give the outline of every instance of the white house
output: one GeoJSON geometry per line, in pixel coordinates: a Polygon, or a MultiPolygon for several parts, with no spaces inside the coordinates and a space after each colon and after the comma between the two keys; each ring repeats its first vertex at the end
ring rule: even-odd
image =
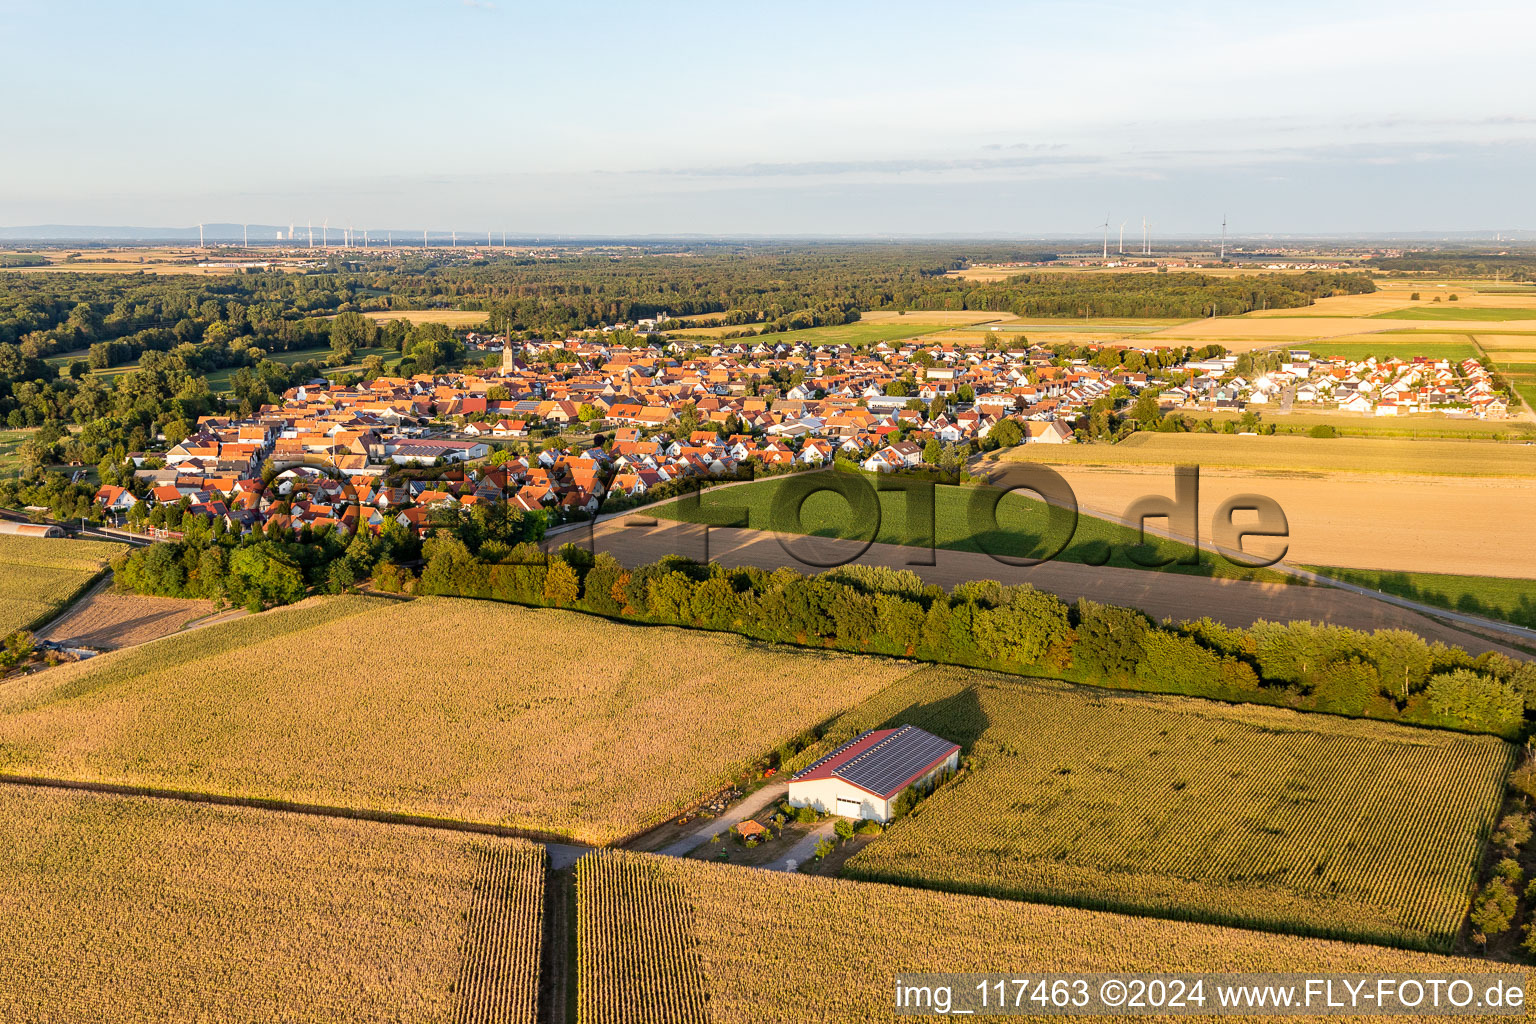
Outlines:
{"type": "Polygon", "coordinates": [[[1066,425],[1059,421],[1032,421],[1024,422],[1026,443],[1049,443],[1058,444],[1071,442],[1073,437],[1072,432],[1066,425]]]}
{"type": "Polygon", "coordinates": [[[865,732],[792,777],[788,784],[788,801],[791,807],[810,807],[824,813],[856,819],[886,822],[892,819],[892,803],[908,787],[924,788],[957,768],[960,746],[911,725],[898,728],[865,732]]]}

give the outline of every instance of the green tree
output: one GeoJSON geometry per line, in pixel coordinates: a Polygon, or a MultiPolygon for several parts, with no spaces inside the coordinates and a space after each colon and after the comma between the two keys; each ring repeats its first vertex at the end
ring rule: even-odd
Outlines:
{"type": "Polygon", "coordinates": [[[357,349],[371,347],[377,335],[377,328],[371,320],[359,313],[350,311],[339,313],[330,323],[329,343],[331,350],[341,361],[348,361],[352,359],[357,349]]]}

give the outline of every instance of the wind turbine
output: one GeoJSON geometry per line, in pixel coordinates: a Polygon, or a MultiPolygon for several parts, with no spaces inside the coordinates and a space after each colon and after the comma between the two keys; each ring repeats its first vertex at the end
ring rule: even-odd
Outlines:
{"type": "Polygon", "coordinates": [[[369,248],[369,237],[368,230],[365,228],[363,232],[364,234],[364,247],[365,249],[369,248]]]}
{"type": "Polygon", "coordinates": [[[487,248],[491,248],[493,244],[492,239],[492,232],[489,228],[487,231],[487,248]]]}
{"type": "Polygon", "coordinates": [[[456,230],[451,230],[451,247],[456,247],[456,230]]]}
{"type": "Polygon", "coordinates": [[[202,223],[199,223],[199,248],[205,247],[204,238],[204,227],[202,223]]]}
{"type": "Polygon", "coordinates": [[[328,247],[328,217],[324,219],[322,229],[322,247],[328,247]]]}
{"type": "Polygon", "coordinates": [[[1102,226],[1104,231],[1103,238],[1103,247],[1102,258],[1107,261],[1107,236],[1109,225],[1110,224],[1108,215],[1106,213],[1106,219],[1102,226]]]}
{"type": "Polygon", "coordinates": [[[313,246],[313,235],[312,220],[307,222],[308,238],[307,247],[312,248],[313,246]]]}
{"type": "Polygon", "coordinates": [[[1119,242],[1118,251],[1122,256],[1124,253],[1124,229],[1126,222],[1122,222],[1119,228],[1119,242]]]}
{"type": "Polygon", "coordinates": [[[424,250],[428,248],[428,230],[424,227],[423,234],[423,246],[424,250]]]}
{"type": "Polygon", "coordinates": [[[1225,262],[1226,231],[1227,229],[1227,214],[1223,214],[1220,254],[1221,261],[1225,262]]]}
{"type": "Polygon", "coordinates": [[[244,247],[249,249],[249,243],[248,224],[243,224],[244,242],[244,247]]]}
{"type": "Polygon", "coordinates": [[[1144,215],[1142,219],[1143,237],[1143,244],[1142,255],[1147,255],[1149,252],[1149,240],[1147,219],[1144,215]]]}

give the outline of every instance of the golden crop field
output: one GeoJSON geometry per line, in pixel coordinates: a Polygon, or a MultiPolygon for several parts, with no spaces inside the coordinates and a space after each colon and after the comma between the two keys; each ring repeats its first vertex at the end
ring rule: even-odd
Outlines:
{"type": "Polygon", "coordinates": [[[403,827],[178,802],[3,786],[0,800],[0,1020],[74,1024],[218,1021],[222,1024],[434,1022],[483,1019],[457,1003],[491,994],[480,982],[507,989],[496,1004],[514,1011],[501,1019],[531,1023],[537,988],[543,849],[532,844],[403,827]],[[483,913],[482,864],[512,863],[488,896],[511,906],[483,913]],[[489,974],[465,969],[488,951],[503,959],[489,974]]]}
{"type": "Polygon", "coordinates": [[[123,549],[119,544],[64,539],[0,535],[0,579],[5,593],[0,598],[0,639],[18,630],[33,628],[45,622],[78,593],[103,569],[110,557],[123,549]]]}
{"type": "Polygon", "coordinates": [[[895,717],[967,746],[975,767],[849,860],[844,873],[855,878],[1415,947],[1447,948],[1466,917],[1484,836],[1499,809],[1513,748],[1498,739],[1168,696],[1117,694],[957,669],[933,668],[914,675],[835,728],[838,736],[888,721],[893,705],[910,705],[895,717]]]}
{"type": "MultiPolygon", "coordinates": [[[[634,977],[613,973],[614,967],[647,956],[647,978],[688,986],[696,984],[695,963],[707,987],[711,1019],[769,1024],[817,1024],[909,1020],[894,1013],[892,983],[897,975],[925,972],[1093,973],[1126,972],[1484,972],[1501,968],[1485,961],[1230,928],[786,873],[605,850],[578,861],[578,915],[596,916],[613,907],[633,916],[640,900],[664,886],[683,895],[681,913],[674,902],[643,927],[630,949],[588,954],[584,944],[576,972],[583,1000],[576,1024],[598,1024],[615,1018],[600,1011],[622,1005],[634,977]],[[668,935],[665,945],[657,945],[657,932],[668,935]]],[[[1120,1022],[1173,1020],[1156,1016],[1094,1017],[1120,1022]]],[[[695,1020],[680,1014],[624,1020],[695,1020]]]]}
{"type": "Polygon", "coordinates": [[[577,1024],[707,1024],[711,1019],[704,970],[695,943],[688,899],[681,885],[655,857],[602,853],[583,856],[576,864],[577,922],[577,1024]]]}
{"type": "Polygon", "coordinates": [[[467,914],[468,927],[457,984],[455,1024],[534,1024],[537,1018],[540,963],[543,931],[546,852],[542,846],[516,841],[497,844],[479,851],[480,867],[474,882],[474,900],[467,914]]]}
{"type": "MultiPolygon", "coordinates": [[[[1057,465],[1085,513],[1119,518],[1143,495],[1174,496],[1173,465],[1181,463],[1200,465],[1199,520],[1203,544],[1211,545],[1213,516],[1224,501],[1245,494],[1261,494],[1277,502],[1285,513],[1288,531],[1286,560],[1294,564],[1497,577],[1536,578],[1536,536],[1525,525],[1527,511],[1536,500],[1535,447],[1478,440],[1414,440],[1403,438],[1332,438],[1141,433],[1115,446],[1024,446],[1008,457],[1057,465]],[[1330,452],[1339,453],[1333,468],[1326,463],[1330,452]]],[[[1269,557],[1279,550],[1279,542],[1256,538],[1244,550],[1269,557]]]]}
{"type": "Polygon", "coordinates": [[[414,813],[501,824],[602,844],[642,830],[713,791],[779,743],[880,690],[913,667],[900,661],[767,646],[728,634],[626,625],[568,612],[447,598],[402,602],[352,597],[324,599],[208,627],[43,672],[0,686],[0,770],[53,777],[129,783],[414,813]]]}
{"type": "Polygon", "coordinates": [[[364,312],[364,316],[378,323],[387,323],[394,320],[404,320],[413,324],[443,324],[453,327],[473,327],[485,324],[491,314],[481,311],[439,310],[397,310],[364,312]]]}
{"type": "Polygon", "coordinates": [[[1442,476],[1536,478],[1536,446],[1487,440],[1417,439],[1357,437],[1317,438],[1300,435],[1229,435],[1209,433],[1168,433],[1141,431],[1113,444],[1049,445],[1023,446],[1010,450],[1004,460],[1093,467],[1167,467],[1192,463],[1204,469],[1257,469],[1299,473],[1357,473],[1442,476]]]}

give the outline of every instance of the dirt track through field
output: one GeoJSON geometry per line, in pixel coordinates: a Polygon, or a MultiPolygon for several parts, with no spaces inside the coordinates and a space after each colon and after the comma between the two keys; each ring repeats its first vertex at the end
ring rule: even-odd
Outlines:
{"type": "MultiPolygon", "coordinates": [[[[912,570],[925,581],[949,588],[969,580],[992,579],[1009,584],[1029,583],[1071,602],[1081,598],[1139,608],[1156,618],[1197,619],[1206,616],[1233,626],[1247,626],[1259,619],[1278,621],[1309,620],[1368,630],[1401,628],[1478,653],[1494,649],[1516,658],[1526,655],[1487,638],[1406,609],[1332,588],[1245,582],[1140,570],[1055,563],[1026,567],[1010,567],[978,553],[871,544],[853,563],[912,570]],[[933,565],[909,564],[931,558],[933,565]]],[[[603,521],[589,536],[594,551],[610,553],[628,568],[655,561],[670,553],[729,566],[790,567],[806,574],[821,571],[792,555],[787,547],[829,563],[849,556],[863,546],[857,542],[730,528],[708,528],[697,525],[649,518],[642,513],[603,521]]],[[[589,533],[580,530],[558,536],[558,542],[588,546],[589,533]]]]}

